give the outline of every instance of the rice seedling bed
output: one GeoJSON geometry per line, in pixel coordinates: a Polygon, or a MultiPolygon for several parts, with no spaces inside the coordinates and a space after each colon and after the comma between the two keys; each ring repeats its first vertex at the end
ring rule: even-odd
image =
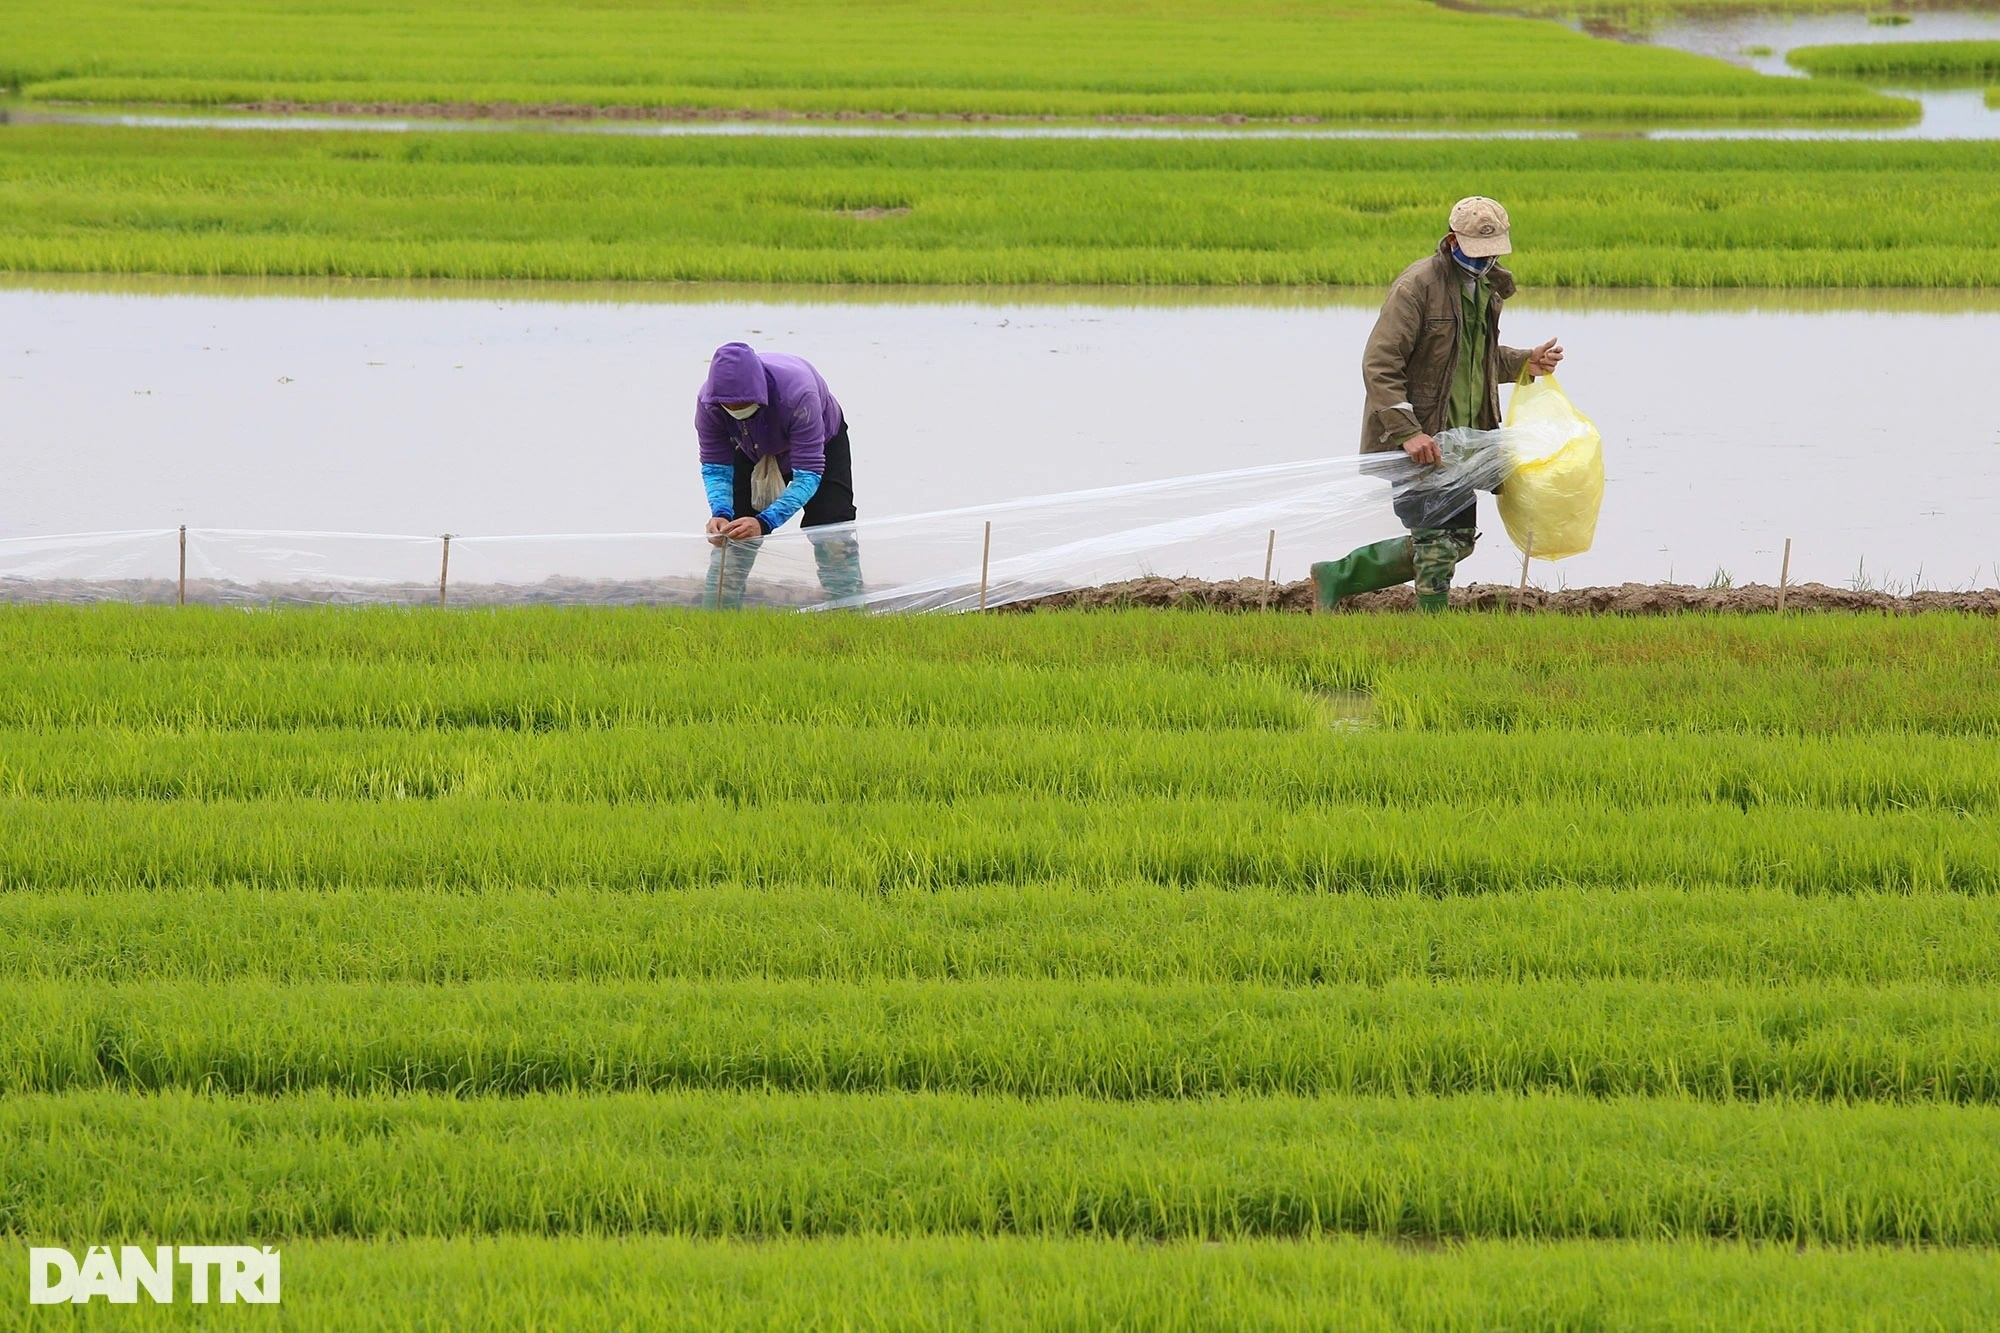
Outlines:
{"type": "MultiPolygon", "coordinates": [[[[491,1237],[295,1241],[285,1245],[285,1328],[351,1330],[358,1310],[386,1310],[407,1327],[593,1329],[622,1327],[953,1330],[974,1327],[1205,1329],[1214,1328],[1405,1330],[1535,1324],[1640,1328],[1713,1327],[1784,1331],[1805,1327],[1973,1327],[1949,1314],[1989,1305],[1997,1293],[1992,1256],[1985,1251],[1641,1242],[1472,1241],[1431,1248],[1338,1236],[1313,1241],[1149,1242],[1061,1237],[844,1237],[746,1242],[659,1236],[583,1238],[511,1234],[491,1237]]],[[[81,1327],[124,1327],[118,1311],[88,1306],[72,1312],[81,1327]]],[[[276,1311],[239,1306],[230,1321],[252,1329],[274,1323],[276,1311]]],[[[160,1310],[165,1326],[207,1326],[195,1306],[160,1310]]]]}
{"type": "Polygon", "coordinates": [[[1799,47],[1787,52],[1787,63],[1813,74],[1858,78],[1913,76],[1920,79],[1969,78],[1980,81],[2000,74],[2000,41],[1966,41],[1841,44],[1799,47]]]}
{"type": "Polygon", "coordinates": [[[2000,1224],[2000,962],[2000,661],[1991,618],[1954,614],[1789,618],[1294,617],[1131,611],[915,619],[531,610],[472,614],[39,607],[0,612],[0,1250],[39,1244],[250,1242],[283,1247],[286,1319],[298,1325],[601,1326],[641,1307],[699,1325],[1031,1322],[1407,1326],[1570,1321],[1682,1327],[1903,1319],[1973,1327],[1990,1305],[2000,1224]]]}
{"type": "Polygon", "coordinates": [[[1174,116],[1518,122],[1557,119],[1783,120],[1894,118],[1896,104],[1859,88],[1783,83],[1681,52],[1606,42],[1556,25],[1449,10],[1415,0],[1360,0],[1249,7],[1213,0],[1157,0],[1140,7],[1047,0],[845,5],[836,10],[796,0],[727,8],[680,0],[637,6],[576,7],[512,0],[472,8],[447,0],[418,0],[386,23],[379,9],[351,0],[298,10],[195,0],[166,11],[138,0],[18,0],[0,15],[0,84],[36,100],[401,109],[434,104],[479,110],[605,107],[741,113],[864,113],[966,116],[1174,116]]]}
{"type": "Polygon", "coordinates": [[[264,1237],[647,1233],[748,1237],[950,1233],[1208,1239],[1364,1233],[1394,1238],[1705,1239],[1989,1246],[1999,1241],[2000,1111],[1990,1105],[1900,1105],[1478,1094],[1440,1098],[1259,1097],[1129,1101],[890,1093],[661,1092],[501,1098],[304,1092],[276,1099],[95,1090],[13,1096],[0,1103],[0,1147],[11,1167],[0,1222],[10,1233],[264,1237]]]}
{"type": "Polygon", "coordinates": [[[1291,988],[1207,982],[1002,980],[462,982],[437,985],[149,981],[83,991],[71,980],[0,983],[0,1094],[97,1088],[144,1092],[181,1088],[244,1094],[434,1092],[470,1096],[670,1090],[766,1090],[791,1094],[940,1091],[1027,1098],[1072,1096],[1114,1101],[1248,1095],[1441,1097],[1479,1092],[1668,1097],[1725,1101],[1774,1099],[1985,1104],[2000,1098],[2000,1000],[1991,986],[1818,984],[1809,995],[1754,983],[1619,981],[1452,982],[1412,976],[1364,988],[1291,988]]]}
{"type": "Polygon", "coordinates": [[[1771,997],[1849,984],[1944,989],[1992,984],[2000,974],[2000,898],[1943,891],[1806,894],[1725,883],[1692,886],[1546,887],[1488,896],[1304,895],[1265,886],[1210,887],[1067,880],[955,886],[953,890],[862,894],[815,883],[770,890],[715,885],[695,894],[637,895],[613,889],[499,888],[477,892],[358,885],[336,893],[262,885],[133,891],[13,888],[0,897],[0,964],[11,985],[47,980],[76,983],[51,995],[96,995],[100,986],[257,981],[276,983],[601,983],[965,981],[1104,981],[1288,988],[1378,987],[1397,982],[1647,981],[1773,988],[1771,997]]]}
{"type": "Polygon", "coordinates": [[[1437,243],[1441,209],[1473,182],[1507,203],[1516,221],[1518,274],[1531,287],[1945,287],[1994,285],[2000,143],[1541,141],[1464,142],[653,139],[520,134],[340,135],[21,125],[0,136],[0,271],[611,280],[1213,285],[1383,283],[1437,243]]]}
{"type": "MultiPolygon", "coordinates": [[[[1868,734],[1575,731],[1545,724],[1496,733],[1455,723],[1431,729],[1381,725],[1379,693],[1390,685],[1386,671],[1366,689],[1309,700],[1287,726],[1184,726],[1162,714],[1147,728],[1120,726],[1114,716],[1043,728],[925,722],[921,734],[891,722],[816,721],[787,749],[746,754],[724,728],[735,720],[542,729],[501,726],[371,728],[363,724],[285,728],[103,726],[80,730],[44,725],[12,731],[0,756],[0,794],[44,801],[490,801],[622,805],[708,800],[741,803],[957,802],[999,794],[1074,802],[1254,798],[1281,808],[1426,805],[1441,795],[1435,771],[1457,762],[1452,799],[1469,802],[1606,803],[1625,808],[1683,805],[2000,816],[1988,736],[1910,733],[1891,753],[1868,734]],[[1342,721],[1351,729],[1345,743],[1331,748],[1324,733],[1342,721]],[[1202,735],[1198,750],[1184,743],[1189,729],[1202,735]]],[[[1187,689],[1217,689],[1217,682],[1188,672],[1187,689]]]]}
{"type": "Polygon", "coordinates": [[[1439,799],[1400,806],[1330,805],[1288,810],[1256,799],[1074,801],[993,796],[942,804],[881,801],[844,813],[815,802],[740,803],[706,798],[660,807],[471,800],[427,803],[15,801],[0,819],[0,880],[15,886],[100,888],[252,885],[333,890],[383,882],[464,892],[535,884],[658,892],[722,885],[828,884],[864,893],[1057,878],[1208,886],[1261,885],[1301,892],[1494,892],[1552,884],[1734,883],[1820,893],[1890,888],[2000,891],[2000,824],[1956,813],[1896,812],[1882,814],[1684,805],[1607,809],[1596,803],[1467,802],[1439,799]]]}

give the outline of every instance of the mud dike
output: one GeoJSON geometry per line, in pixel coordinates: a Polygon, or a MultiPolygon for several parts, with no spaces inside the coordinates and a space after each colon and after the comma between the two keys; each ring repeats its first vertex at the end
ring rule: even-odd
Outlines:
{"type": "MultiPolygon", "coordinates": [[[[1473,584],[1451,590],[1453,609],[1492,611],[1513,610],[1551,614],[1648,616],[1703,612],[1725,614],[1774,613],[1779,609],[1779,588],[1767,584],[1715,589],[1687,585],[1627,583],[1615,586],[1548,590],[1493,584],[1473,584]]],[[[1139,607],[1199,610],[1311,612],[1315,607],[1310,580],[1270,585],[1254,578],[1215,582],[1193,579],[1147,578],[1029,600],[1004,609],[1014,610],[1139,607]]],[[[1785,588],[1784,611],[1905,614],[1934,611],[2000,615],[2000,588],[1975,591],[1920,591],[1905,596],[1804,583],[1785,588]]],[[[1416,611],[1414,588],[1405,586],[1343,599],[1338,615],[1416,611]]]]}

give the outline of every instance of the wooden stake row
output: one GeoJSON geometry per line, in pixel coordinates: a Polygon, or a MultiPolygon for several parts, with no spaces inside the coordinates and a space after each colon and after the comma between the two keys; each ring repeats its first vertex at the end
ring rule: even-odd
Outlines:
{"type": "MultiPolygon", "coordinates": [[[[978,607],[982,611],[987,609],[993,524],[988,520],[984,525],[978,607]]],[[[1267,542],[1262,609],[1270,609],[1275,590],[1273,579],[1276,529],[1267,532],[1267,542]]],[[[176,605],[185,606],[187,577],[187,526],[179,525],[179,569],[176,605]]],[[[1534,532],[1529,530],[1524,544],[1520,577],[1514,609],[1518,611],[1524,601],[1534,544],[1534,532]]],[[[449,552],[452,533],[441,536],[442,546],[438,598],[440,607],[448,605],[449,552]]],[[[1792,540],[1789,536],[1785,540],[1777,598],[1777,610],[1783,613],[1787,599],[1792,540]]],[[[718,582],[726,575],[728,542],[724,541],[719,559],[718,582]]]]}

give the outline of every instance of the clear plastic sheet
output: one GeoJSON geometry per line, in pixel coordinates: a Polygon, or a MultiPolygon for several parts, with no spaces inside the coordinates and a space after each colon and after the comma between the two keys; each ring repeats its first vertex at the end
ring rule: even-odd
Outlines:
{"type": "Polygon", "coordinates": [[[756,541],[716,545],[702,533],[391,535],[188,528],[183,572],[179,529],[0,539],[0,601],[105,601],[228,604],[660,605],[904,611],[966,611],[1148,576],[1241,579],[1303,577],[1309,564],[1413,527],[1409,515],[1447,517],[1473,493],[1503,484],[1519,457],[1541,457],[1559,445],[1546,428],[1448,432],[1440,438],[1443,464],[1421,467],[1399,453],[1279,464],[803,530],[788,528],[756,541]]]}

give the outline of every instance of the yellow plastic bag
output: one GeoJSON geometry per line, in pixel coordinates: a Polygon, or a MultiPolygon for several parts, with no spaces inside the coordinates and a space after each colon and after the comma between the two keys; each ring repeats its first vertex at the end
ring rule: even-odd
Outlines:
{"type": "Polygon", "coordinates": [[[1523,427],[1514,466],[1496,500],[1507,531],[1517,550],[1530,551],[1533,557],[1554,560],[1585,552],[1591,547],[1604,489],[1601,435],[1593,423],[1577,411],[1552,375],[1519,384],[1514,390],[1505,421],[1507,428],[1523,427]]]}

